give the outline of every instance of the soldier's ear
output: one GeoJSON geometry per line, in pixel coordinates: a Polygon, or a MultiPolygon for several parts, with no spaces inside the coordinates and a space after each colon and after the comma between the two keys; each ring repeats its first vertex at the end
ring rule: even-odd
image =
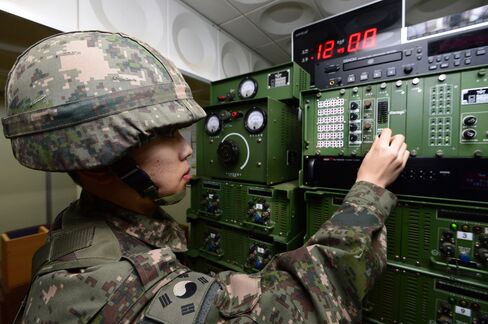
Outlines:
{"type": "Polygon", "coordinates": [[[114,182],[114,180],[118,179],[110,169],[111,168],[100,168],[93,170],[79,170],[75,171],[76,175],[82,186],[87,185],[88,183],[92,184],[105,185],[110,184],[114,182]]]}

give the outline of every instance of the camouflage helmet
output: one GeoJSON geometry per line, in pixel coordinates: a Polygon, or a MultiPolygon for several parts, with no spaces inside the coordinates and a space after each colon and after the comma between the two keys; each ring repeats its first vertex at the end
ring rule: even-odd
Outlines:
{"type": "Polygon", "coordinates": [[[20,163],[30,168],[51,171],[67,171],[93,168],[110,165],[126,154],[127,150],[140,145],[156,134],[189,125],[204,117],[206,112],[193,100],[189,87],[174,65],[147,44],[123,34],[94,31],[58,34],[45,39],[32,46],[20,55],[9,74],[6,86],[6,102],[7,116],[2,120],[5,137],[10,138],[14,155],[20,163]]]}

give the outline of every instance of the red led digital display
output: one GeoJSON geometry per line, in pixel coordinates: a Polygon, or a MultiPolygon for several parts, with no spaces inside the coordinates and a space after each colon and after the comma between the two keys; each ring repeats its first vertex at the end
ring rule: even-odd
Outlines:
{"type": "Polygon", "coordinates": [[[337,41],[335,40],[327,40],[319,44],[318,44],[316,56],[312,58],[318,61],[332,58],[336,56],[345,55],[358,51],[365,49],[370,49],[376,47],[376,42],[377,28],[373,27],[360,32],[358,32],[351,34],[345,38],[337,41]]]}

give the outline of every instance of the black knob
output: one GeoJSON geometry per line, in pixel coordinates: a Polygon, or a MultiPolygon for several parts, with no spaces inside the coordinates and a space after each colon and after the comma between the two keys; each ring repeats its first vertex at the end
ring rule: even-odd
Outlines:
{"type": "Polygon", "coordinates": [[[452,243],[446,242],[444,244],[443,242],[440,249],[442,254],[447,257],[453,257],[455,252],[455,247],[452,243]]]}
{"type": "Polygon", "coordinates": [[[403,69],[405,74],[410,74],[413,70],[413,66],[409,65],[406,66],[405,65],[403,69]]]}
{"type": "Polygon", "coordinates": [[[464,125],[468,126],[472,126],[476,123],[477,119],[475,116],[468,116],[466,117],[465,117],[463,121],[464,125]]]}
{"type": "Polygon", "coordinates": [[[463,138],[468,139],[473,139],[476,135],[476,131],[473,129],[466,129],[463,133],[463,138]]]}
{"type": "Polygon", "coordinates": [[[350,113],[350,120],[356,120],[358,118],[358,114],[354,113],[350,113]]]}
{"type": "Polygon", "coordinates": [[[239,147],[233,142],[229,140],[226,140],[219,144],[217,151],[218,156],[220,161],[226,166],[230,166],[236,163],[239,159],[239,147]]]}
{"type": "Polygon", "coordinates": [[[353,132],[357,130],[358,128],[357,124],[351,123],[349,129],[350,127],[350,131],[353,132]]]}
{"type": "Polygon", "coordinates": [[[354,134],[350,134],[350,141],[353,142],[357,141],[358,137],[358,136],[354,134]]]}
{"type": "Polygon", "coordinates": [[[351,102],[350,108],[351,110],[355,110],[358,109],[358,104],[355,102],[351,102]]]}

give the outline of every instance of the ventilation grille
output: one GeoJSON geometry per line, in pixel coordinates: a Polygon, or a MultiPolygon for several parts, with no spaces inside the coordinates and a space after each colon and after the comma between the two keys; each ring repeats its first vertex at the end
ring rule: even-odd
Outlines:
{"type": "Polygon", "coordinates": [[[370,312],[365,312],[363,316],[366,318],[370,318],[378,320],[382,322],[391,323],[396,320],[395,311],[396,301],[395,297],[399,294],[394,290],[399,285],[395,283],[396,274],[393,268],[388,267],[381,277],[379,279],[372,290],[365,299],[364,308],[370,310],[370,312]]]}
{"type": "Polygon", "coordinates": [[[292,216],[288,212],[289,201],[286,198],[286,193],[282,192],[277,193],[272,205],[271,216],[272,220],[275,222],[278,227],[278,231],[286,235],[288,232],[294,230],[291,228],[289,228],[289,218],[292,216]]]}
{"type": "Polygon", "coordinates": [[[421,247],[421,238],[423,231],[421,220],[421,209],[413,207],[411,208],[406,208],[405,216],[407,224],[407,238],[405,241],[405,245],[407,249],[406,256],[409,260],[415,260],[419,258],[419,254],[421,247]]]}
{"type": "Polygon", "coordinates": [[[429,323],[428,315],[430,309],[429,306],[429,293],[434,288],[429,284],[433,282],[431,278],[418,276],[413,273],[405,273],[404,276],[405,289],[400,295],[403,300],[400,300],[399,304],[404,313],[402,318],[405,323],[429,323]]]}
{"type": "Polygon", "coordinates": [[[395,255],[399,254],[399,247],[401,243],[399,240],[397,230],[397,226],[395,226],[397,222],[396,220],[400,219],[401,215],[401,208],[395,208],[391,213],[386,222],[385,225],[387,229],[387,258],[393,260],[395,255]]]}

